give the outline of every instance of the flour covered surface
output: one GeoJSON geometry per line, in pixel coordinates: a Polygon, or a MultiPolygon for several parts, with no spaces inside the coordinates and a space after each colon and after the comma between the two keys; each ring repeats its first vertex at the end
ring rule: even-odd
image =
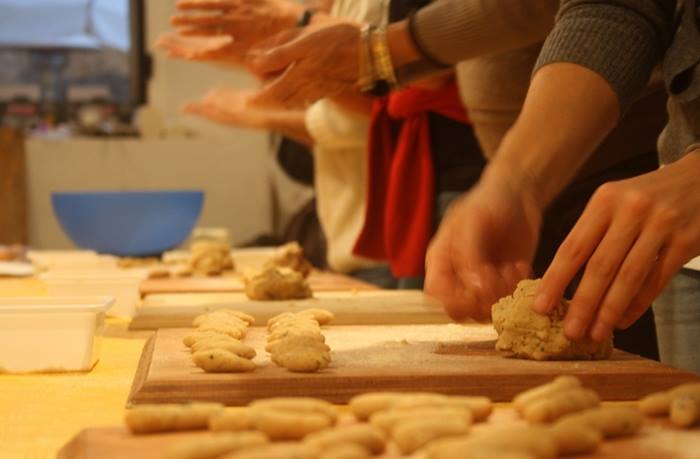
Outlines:
{"type": "Polygon", "coordinates": [[[572,341],[565,336],[563,321],[569,306],[569,300],[561,299],[557,306],[548,315],[542,315],[533,311],[532,307],[540,280],[523,280],[518,285],[514,293],[501,299],[492,308],[492,316],[493,324],[499,336],[496,345],[497,350],[509,356],[520,358],[538,360],[600,360],[609,358],[612,351],[612,339],[599,343],[587,338],[576,341],[572,341]]]}

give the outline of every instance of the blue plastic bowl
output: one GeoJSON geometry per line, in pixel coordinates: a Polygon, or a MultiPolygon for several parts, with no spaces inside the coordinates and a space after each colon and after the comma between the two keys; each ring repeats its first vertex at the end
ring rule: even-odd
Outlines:
{"type": "Polygon", "coordinates": [[[54,212],[64,232],[80,248],[121,256],[150,256],[160,254],[179,245],[188,237],[198,220],[203,204],[205,194],[201,191],[177,191],[66,192],[57,192],[52,194],[52,204],[54,212]]]}

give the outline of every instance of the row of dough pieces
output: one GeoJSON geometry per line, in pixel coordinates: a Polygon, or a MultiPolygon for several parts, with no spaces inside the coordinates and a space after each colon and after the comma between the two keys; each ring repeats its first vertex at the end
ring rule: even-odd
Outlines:
{"type": "MultiPolygon", "coordinates": [[[[226,242],[205,239],[195,241],[191,244],[189,257],[184,260],[179,260],[171,266],[163,265],[159,259],[155,258],[140,259],[136,258],[124,258],[119,261],[119,266],[126,268],[158,265],[149,271],[149,278],[189,277],[194,275],[215,276],[235,272],[235,265],[231,253],[231,248],[226,242]]],[[[245,278],[254,278],[261,275],[265,278],[269,278],[280,269],[279,273],[289,282],[299,283],[296,275],[288,273],[291,271],[301,277],[302,281],[309,275],[313,268],[312,264],[304,256],[303,248],[296,242],[292,242],[277,248],[271,257],[264,264],[260,271],[251,271],[245,278]]]]}
{"type": "MultiPolygon", "coordinates": [[[[254,324],[254,317],[239,311],[222,309],[198,316],[193,321],[196,330],[184,338],[183,342],[191,350],[193,363],[207,372],[246,372],[255,370],[256,366],[252,359],[256,356],[255,350],[241,341],[246,335],[248,327],[254,324]]],[[[325,338],[321,331],[321,325],[327,325],[335,316],[327,310],[312,308],[295,313],[285,312],[268,320],[268,342],[266,349],[271,355],[272,362],[293,372],[315,372],[327,367],[331,361],[330,349],[325,343],[325,338]]]]}
{"type": "MultiPolygon", "coordinates": [[[[244,408],[227,410],[215,404],[169,405],[147,405],[138,407],[127,413],[126,422],[132,432],[138,434],[169,431],[207,429],[213,431],[209,436],[175,443],[165,456],[170,459],[293,459],[365,459],[384,452],[390,438],[403,454],[419,453],[430,459],[476,458],[549,459],[593,452],[607,439],[635,435],[641,427],[644,415],[663,415],[679,408],[678,400],[694,399],[696,412],[700,412],[700,384],[686,384],[669,391],[650,395],[639,402],[638,407],[600,407],[598,394],[583,387],[577,378],[566,376],[518,395],[513,401],[514,409],[529,423],[507,426],[485,426],[477,432],[469,433],[471,423],[486,421],[492,412],[492,402],[486,397],[447,396],[433,393],[370,393],[354,397],[348,404],[358,423],[337,424],[339,414],[331,403],[311,398],[278,398],[258,400],[244,408]]],[[[682,422],[672,421],[678,426],[690,426],[686,409],[682,422]]]]}

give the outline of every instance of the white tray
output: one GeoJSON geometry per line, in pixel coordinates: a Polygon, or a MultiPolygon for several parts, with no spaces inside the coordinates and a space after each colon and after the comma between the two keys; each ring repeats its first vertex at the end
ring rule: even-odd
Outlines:
{"type": "Polygon", "coordinates": [[[108,297],[8,297],[0,299],[0,370],[11,373],[83,371],[91,370],[99,358],[99,342],[103,329],[105,313],[115,300],[108,297]]]}

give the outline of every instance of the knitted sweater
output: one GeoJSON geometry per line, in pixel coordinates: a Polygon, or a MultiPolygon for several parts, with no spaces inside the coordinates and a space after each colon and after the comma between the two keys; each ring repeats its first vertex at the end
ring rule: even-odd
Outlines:
{"type": "Polygon", "coordinates": [[[563,0],[556,26],[546,42],[536,68],[555,62],[572,62],[587,67],[604,77],[616,92],[623,112],[629,107],[630,101],[643,88],[654,65],[663,57],[663,77],[669,96],[667,105],[669,121],[659,139],[658,147],[661,163],[668,163],[699,147],[700,125],[700,34],[698,27],[698,6],[696,0],[684,0],[679,20],[674,19],[675,2],[668,0],[619,0],[600,3],[578,0],[563,0]]]}
{"type": "MultiPolygon", "coordinates": [[[[507,130],[513,125],[519,113],[529,86],[530,76],[543,42],[552,29],[559,0],[439,0],[417,12],[411,19],[413,37],[418,47],[428,60],[449,65],[457,64],[458,80],[463,101],[468,108],[475,131],[487,158],[494,154],[507,130]]],[[[639,154],[651,151],[655,148],[656,138],[665,122],[663,111],[663,93],[658,86],[628,110],[628,115],[598,149],[578,176],[584,177],[639,154]]]]}

